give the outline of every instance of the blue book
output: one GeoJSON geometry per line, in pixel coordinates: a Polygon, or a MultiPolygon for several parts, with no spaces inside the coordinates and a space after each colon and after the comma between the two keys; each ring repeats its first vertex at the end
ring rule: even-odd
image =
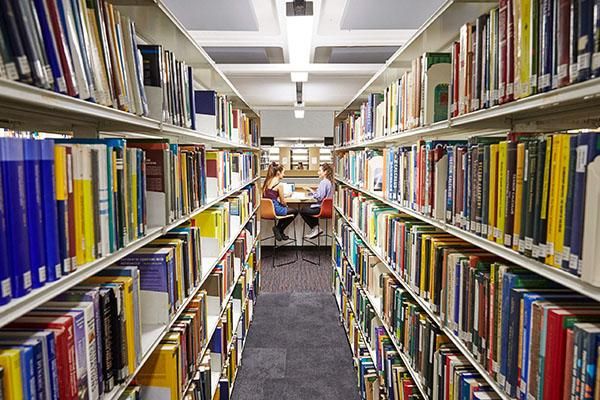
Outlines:
{"type": "Polygon", "coordinates": [[[219,386],[220,400],[229,400],[229,382],[227,378],[223,378],[219,380],[219,386]]]}
{"type": "Polygon", "coordinates": [[[195,114],[199,114],[212,116],[216,116],[217,112],[216,108],[217,102],[217,95],[215,91],[211,90],[194,90],[194,110],[195,114]]]}
{"type": "Polygon", "coordinates": [[[5,138],[0,140],[0,163],[2,165],[3,180],[5,187],[12,189],[4,193],[4,207],[6,211],[7,235],[15,245],[9,247],[8,252],[13,296],[20,297],[30,292],[32,287],[31,276],[31,267],[29,251],[28,225],[24,170],[25,166],[23,146],[23,139],[5,138]]]}
{"type": "Polygon", "coordinates": [[[578,16],[577,26],[578,30],[577,34],[579,38],[578,42],[577,57],[577,82],[585,81],[591,77],[591,62],[594,43],[594,39],[593,35],[594,29],[594,0],[576,0],[578,3],[578,16]]]}
{"type": "Polygon", "coordinates": [[[575,167],[575,173],[573,193],[573,207],[572,224],[570,243],[570,247],[571,253],[569,261],[569,271],[574,274],[581,272],[581,262],[583,238],[584,215],[585,209],[585,198],[586,176],[587,165],[595,159],[600,153],[600,149],[597,145],[599,134],[594,132],[584,132],[577,135],[577,163],[575,167]]]}
{"type": "Polygon", "coordinates": [[[45,246],[42,196],[41,157],[40,149],[35,140],[25,139],[23,142],[24,148],[26,197],[27,209],[29,248],[31,267],[32,288],[37,288],[42,286],[47,282],[46,253],[45,246]]]}
{"type": "Polygon", "coordinates": [[[23,399],[37,399],[36,376],[35,359],[34,352],[32,348],[23,346],[24,347],[19,347],[21,359],[21,373],[22,377],[23,399]]]}
{"type": "Polygon", "coordinates": [[[215,329],[215,332],[211,340],[209,348],[212,353],[221,354],[222,352],[222,341],[221,337],[222,333],[222,328],[223,327],[219,326],[215,329]]]}
{"type": "Polygon", "coordinates": [[[48,277],[48,281],[54,281],[60,278],[62,274],[62,269],[60,259],[57,206],[55,188],[54,151],[54,141],[50,140],[43,140],[34,142],[38,146],[41,154],[41,163],[40,167],[41,177],[41,190],[43,209],[43,222],[45,246],[45,262],[47,269],[48,277]]]}
{"type": "Polygon", "coordinates": [[[3,334],[1,338],[0,346],[4,348],[14,348],[30,350],[33,358],[34,377],[35,383],[35,389],[32,388],[32,393],[36,393],[32,398],[43,400],[48,399],[46,389],[46,376],[43,344],[41,339],[22,337],[5,337],[3,334]]]}
{"type": "Polygon", "coordinates": [[[593,45],[592,66],[592,77],[596,78],[600,77],[600,41],[597,39],[600,38],[600,0],[595,0],[593,7],[593,15],[595,18],[593,22],[593,37],[596,38],[593,45]]]}
{"type": "Polygon", "coordinates": [[[8,303],[12,299],[11,276],[8,249],[8,231],[6,217],[6,212],[4,204],[4,192],[5,188],[4,186],[1,161],[2,159],[0,153],[0,305],[8,303]]]}
{"type": "Polygon", "coordinates": [[[44,0],[34,0],[34,4],[40,26],[42,36],[47,60],[51,69],[54,82],[53,88],[55,92],[66,94],[67,90],[65,79],[57,49],[54,33],[52,30],[52,23],[44,0]]]}

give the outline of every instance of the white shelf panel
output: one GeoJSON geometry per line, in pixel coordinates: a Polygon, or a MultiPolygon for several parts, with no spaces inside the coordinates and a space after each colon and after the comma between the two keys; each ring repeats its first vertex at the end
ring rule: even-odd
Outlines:
{"type": "Polygon", "coordinates": [[[372,198],[397,209],[397,210],[419,219],[474,245],[500,257],[516,265],[527,269],[597,301],[600,301],[600,288],[592,285],[582,280],[576,276],[560,269],[552,267],[523,255],[511,249],[483,238],[454,226],[432,218],[424,216],[414,210],[402,206],[397,203],[385,199],[379,195],[370,192],[337,177],[337,181],[372,198]]]}

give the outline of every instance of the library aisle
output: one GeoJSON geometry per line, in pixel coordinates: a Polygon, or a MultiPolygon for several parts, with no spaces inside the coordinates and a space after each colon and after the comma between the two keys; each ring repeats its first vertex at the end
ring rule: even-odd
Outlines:
{"type": "Polygon", "coordinates": [[[263,254],[261,292],[255,306],[252,327],[249,331],[242,361],[232,395],[232,400],[265,400],[269,399],[292,400],[300,399],[351,400],[358,399],[355,373],[349,348],[330,287],[331,273],[329,250],[325,250],[321,258],[323,265],[314,265],[307,262],[300,262],[273,269],[270,264],[266,248],[263,254]]]}

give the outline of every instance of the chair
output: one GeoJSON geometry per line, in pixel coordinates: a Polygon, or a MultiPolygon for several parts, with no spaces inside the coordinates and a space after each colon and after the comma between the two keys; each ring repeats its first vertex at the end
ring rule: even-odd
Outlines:
{"type": "MultiPolygon", "coordinates": [[[[273,268],[287,265],[298,261],[298,251],[296,231],[297,230],[293,229],[293,238],[283,242],[283,244],[279,244],[274,235],[262,239],[266,241],[273,238],[274,244],[272,259],[272,266],[273,268]],[[276,265],[275,261],[277,250],[278,249],[289,245],[293,243],[296,249],[295,252],[295,259],[287,262],[281,263],[276,265]]],[[[294,215],[290,215],[280,216],[276,215],[274,205],[271,199],[265,198],[261,198],[261,203],[260,207],[261,215],[261,219],[273,221],[274,225],[280,220],[288,218],[294,218],[294,215]]]]}
{"type": "MultiPolygon", "coordinates": [[[[303,224],[302,241],[302,247],[304,250],[304,245],[305,241],[315,246],[319,249],[321,245],[321,237],[333,239],[333,237],[327,233],[328,231],[328,223],[331,218],[332,220],[333,210],[333,199],[327,198],[322,201],[320,210],[319,214],[314,217],[325,220],[325,233],[317,236],[315,243],[314,239],[305,239],[305,233],[306,223],[303,224]]],[[[302,260],[310,263],[314,265],[320,265],[321,257],[321,253],[322,252],[318,251],[318,262],[316,263],[313,261],[304,257],[304,252],[303,255],[302,260]]],[[[325,245],[327,245],[327,240],[325,240],[325,245]]]]}

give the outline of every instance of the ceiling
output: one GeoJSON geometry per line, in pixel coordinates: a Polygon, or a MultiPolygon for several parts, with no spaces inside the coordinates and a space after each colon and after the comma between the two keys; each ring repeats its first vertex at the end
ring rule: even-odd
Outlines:
{"type": "MultiPolygon", "coordinates": [[[[441,0],[326,0],[313,0],[314,17],[312,37],[306,39],[310,41],[310,63],[301,69],[309,72],[308,81],[303,84],[303,102],[306,110],[340,110],[381,66],[441,4],[441,0]]],[[[287,26],[284,0],[165,0],[167,5],[189,31],[192,36],[211,56],[249,104],[256,110],[290,110],[294,108],[296,97],[296,84],[290,81],[290,72],[298,70],[298,66],[289,64],[289,50],[287,42],[287,26]]]]}

